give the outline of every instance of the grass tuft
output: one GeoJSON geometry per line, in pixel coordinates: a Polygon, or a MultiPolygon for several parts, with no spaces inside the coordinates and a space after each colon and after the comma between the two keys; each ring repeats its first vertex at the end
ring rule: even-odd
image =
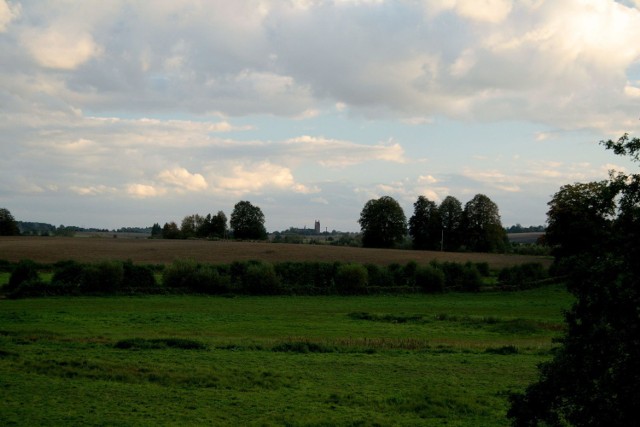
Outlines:
{"type": "Polygon", "coordinates": [[[207,346],[200,342],[194,340],[178,338],[142,339],[144,338],[133,338],[119,341],[113,346],[118,349],[138,350],[161,349],[172,349],[195,350],[206,350],[207,346]]]}

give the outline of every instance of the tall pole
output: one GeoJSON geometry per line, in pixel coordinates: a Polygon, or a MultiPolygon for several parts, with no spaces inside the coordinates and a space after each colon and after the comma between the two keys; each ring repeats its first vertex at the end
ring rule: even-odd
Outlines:
{"type": "Polygon", "coordinates": [[[444,241],[444,226],[441,231],[441,251],[443,251],[444,241]]]}

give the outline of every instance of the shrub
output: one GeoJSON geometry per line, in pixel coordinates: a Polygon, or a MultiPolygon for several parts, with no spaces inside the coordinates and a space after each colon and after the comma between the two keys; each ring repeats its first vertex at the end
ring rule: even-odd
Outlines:
{"type": "Polygon", "coordinates": [[[69,295],[73,294],[77,291],[77,287],[61,283],[47,283],[38,279],[34,279],[23,282],[14,290],[7,295],[8,297],[12,299],[33,297],[54,296],[69,295]]]}
{"type": "Polygon", "coordinates": [[[217,294],[228,292],[229,288],[229,278],[220,274],[217,268],[209,265],[202,265],[197,263],[193,260],[176,260],[170,266],[166,267],[163,273],[163,282],[164,286],[171,288],[200,293],[217,294]]]}
{"type": "Polygon", "coordinates": [[[0,272],[12,272],[14,267],[12,263],[9,261],[4,259],[0,259],[0,272]]]}
{"type": "Polygon", "coordinates": [[[415,273],[415,283],[417,287],[421,288],[422,291],[430,293],[444,292],[445,276],[443,271],[431,265],[427,266],[419,266],[415,273]]]}
{"type": "Polygon", "coordinates": [[[387,266],[388,273],[392,280],[387,286],[406,286],[406,280],[403,267],[398,263],[392,263],[387,266]]]}
{"type": "Polygon", "coordinates": [[[257,295],[271,295],[281,293],[280,280],[276,273],[274,266],[269,263],[258,262],[254,263],[249,263],[242,278],[242,290],[250,294],[257,295]]]}
{"type": "Polygon", "coordinates": [[[7,285],[5,285],[4,290],[7,292],[11,292],[17,289],[19,285],[25,282],[30,281],[38,281],[39,277],[37,269],[37,265],[31,260],[21,260],[14,268],[7,285]]]}
{"type": "Polygon", "coordinates": [[[394,282],[394,277],[390,272],[388,268],[374,264],[366,264],[365,267],[367,269],[368,281],[368,287],[378,287],[382,288],[386,287],[393,286],[394,282]]]}
{"type": "Polygon", "coordinates": [[[122,284],[123,288],[132,289],[142,289],[149,290],[157,287],[153,269],[149,266],[135,265],[129,260],[123,264],[123,282],[122,284]]]}
{"type": "Polygon", "coordinates": [[[480,273],[474,264],[468,263],[464,265],[463,272],[460,284],[461,290],[467,292],[475,292],[479,291],[482,284],[482,277],[480,273]]]}
{"type": "Polygon", "coordinates": [[[70,261],[61,261],[54,264],[54,273],[52,279],[52,283],[70,285],[79,286],[82,280],[84,265],[77,262],[69,260],[70,261]]]}
{"type": "Polygon", "coordinates": [[[519,265],[502,269],[498,278],[502,285],[517,288],[521,288],[527,286],[527,284],[544,279],[548,277],[548,271],[539,263],[527,263],[525,264],[519,265]]]}
{"type": "Polygon", "coordinates": [[[80,285],[80,291],[84,293],[112,293],[121,289],[123,284],[124,272],[123,263],[118,261],[106,261],[98,263],[86,265],[83,270],[80,285]]]}
{"type": "Polygon", "coordinates": [[[443,271],[445,278],[445,289],[452,289],[461,291],[474,292],[479,290],[482,283],[482,277],[476,266],[469,262],[465,264],[450,262],[445,262],[441,264],[437,263],[431,263],[432,266],[439,267],[443,271]]]}
{"type": "Polygon", "coordinates": [[[368,274],[367,270],[363,265],[357,264],[341,264],[336,271],[335,283],[338,293],[344,295],[361,294],[366,293],[368,282],[368,274]]]}
{"type": "Polygon", "coordinates": [[[478,262],[474,264],[480,274],[484,277],[489,277],[491,274],[490,268],[488,262],[478,262]]]}

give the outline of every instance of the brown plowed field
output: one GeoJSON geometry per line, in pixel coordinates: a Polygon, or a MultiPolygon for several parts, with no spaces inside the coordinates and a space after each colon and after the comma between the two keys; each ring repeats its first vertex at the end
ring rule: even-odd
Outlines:
{"type": "Polygon", "coordinates": [[[552,262],[549,258],[530,256],[472,253],[461,253],[384,249],[369,249],[320,245],[280,244],[253,242],[182,240],[120,239],[100,238],[18,237],[0,237],[0,260],[17,261],[25,259],[46,263],[72,259],[77,261],[130,260],[137,263],[168,264],[175,260],[188,258],[203,262],[219,264],[245,260],[260,260],[272,262],[295,261],[334,261],[368,263],[383,265],[394,263],[404,264],[412,260],[425,265],[432,260],[462,262],[488,262],[492,268],[499,268],[530,262],[540,262],[547,266],[552,262]]]}

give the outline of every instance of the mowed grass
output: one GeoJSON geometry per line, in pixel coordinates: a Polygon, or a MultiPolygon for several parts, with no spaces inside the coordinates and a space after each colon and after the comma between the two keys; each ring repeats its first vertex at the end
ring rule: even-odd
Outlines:
{"type": "Polygon", "coordinates": [[[371,263],[381,265],[388,265],[394,263],[405,264],[410,261],[415,261],[419,264],[426,264],[433,260],[456,262],[487,262],[493,270],[531,262],[538,262],[548,267],[551,263],[551,258],[547,257],[480,253],[464,253],[343,247],[320,245],[278,244],[263,242],[210,241],[200,240],[170,240],[91,238],[25,237],[0,237],[0,259],[15,262],[24,259],[30,259],[37,262],[48,263],[71,259],[81,262],[91,262],[109,260],[131,260],[136,263],[168,264],[178,259],[193,259],[197,261],[218,264],[226,264],[235,261],[260,260],[274,263],[288,261],[295,262],[302,261],[371,263]]]}
{"type": "Polygon", "coordinates": [[[507,393],[522,390],[537,377],[536,364],[549,359],[552,341],[563,329],[561,310],[570,306],[571,296],[558,285],[528,291],[503,293],[346,297],[219,297],[171,296],[87,298],[50,298],[0,301],[0,417],[3,425],[421,425],[478,426],[506,425],[507,393]]]}

